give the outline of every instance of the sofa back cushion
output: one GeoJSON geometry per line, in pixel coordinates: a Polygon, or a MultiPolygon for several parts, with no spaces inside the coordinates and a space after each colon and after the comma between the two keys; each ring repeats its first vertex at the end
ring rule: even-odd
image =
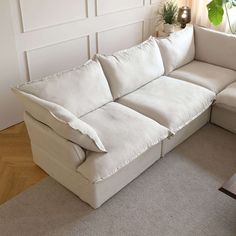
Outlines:
{"type": "Polygon", "coordinates": [[[96,109],[109,102],[113,100],[109,86],[101,67],[100,62],[91,60],[83,65],[77,68],[52,75],[42,79],[42,80],[30,82],[19,86],[18,88],[22,91],[29,93],[47,101],[52,102],[59,105],[63,107],[72,113],[77,117],[80,117],[91,111],[96,109]]]}
{"type": "Polygon", "coordinates": [[[154,38],[151,38],[146,41],[140,44],[129,49],[124,50],[117,52],[110,56],[99,55],[95,56],[99,59],[105,74],[108,80],[114,99],[116,99],[133,91],[145,84],[163,75],[164,71],[163,63],[159,49],[156,43],[154,38]]]}
{"type": "Polygon", "coordinates": [[[31,94],[22,91],[14,87],[13,90],[19,99],[20,99],[24,106],[26,111],[34,118],[39,121],[48,126],[53,130],[60,136],[67,140],[69,140],[88,150],[98,152],[107,152],[96,132],[93,127],[92,127],[61,106],[52,102],[47,101],[31,94]]]}
{"type": "Polygon", "coordinates": [[[195,55],[194,34],[193,25],[189,25],[184,29],[173,33],[169,36],[170,37],[157,39],[157,42],[160,49],[164,64],[165,70],[165,74],[167,75],[174,70],[194,60],[195,55]]]}
{"type": "Polygon", "coordinates": [[[236,54],[236,36],[231,35],[212,30],[197,26],[195,26],[195,35],[196,55],[196,59],[201,61],[220,66],[235,70],[236,70],[235,56],[236,54]]]}

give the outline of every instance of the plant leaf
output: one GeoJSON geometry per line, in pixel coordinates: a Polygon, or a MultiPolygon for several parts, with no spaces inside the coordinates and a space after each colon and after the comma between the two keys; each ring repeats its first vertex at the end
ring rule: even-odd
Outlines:
{"type": "Polygon", "coordinates": [[[178,10],[178,6],[175,1],[171,0],[169,1],[164,3],[164,4],[159,14],[160,14],[161,19],[166,23],[173,24],[176,22],[177,18],[178,10]]]}
{"type": "Polygon", "coordinates": [[[211,23],[216,26],[220,24],[222,22],[224,13],[223,4],[222,0],[213,0],[207,5],[208,13],[208,17],[211,23]]]}

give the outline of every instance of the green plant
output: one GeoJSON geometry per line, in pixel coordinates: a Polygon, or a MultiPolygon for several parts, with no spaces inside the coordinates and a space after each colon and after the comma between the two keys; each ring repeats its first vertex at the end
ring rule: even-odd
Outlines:
{"type": "Polygon", "coordinates": [[[161,18],[161,20],[162,20],[167,24],[173,24],[177,22],[178,8],[178,6],[176,2],[174,1],[170,1],[165,3],[164,4],[159,13],[159,14],[161,18]]]}
{"type": "Polygon", "coordinates": [[[224,13],[226,13],[227,19],[229,26],[231,32],[234,33],[232,29],[232,28],[229,16],[228,9],[232,9],[230,8],[236,7],[236,0],[213,0],[208,4],[207,5],[208,13],[208,17],[210,21],[213,25],[218,26],[223,20],[224,13]]]}

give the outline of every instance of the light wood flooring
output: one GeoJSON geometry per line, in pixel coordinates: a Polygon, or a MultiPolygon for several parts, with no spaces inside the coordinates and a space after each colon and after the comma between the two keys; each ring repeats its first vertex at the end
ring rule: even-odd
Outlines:
{"type": "Polygon", "coordinates": [[[38,182],[42,179],[48,175],[45,172],[33,163],[29,137],[24,123],[20,123],[3,131],[0,131],[0,205],[34,184],[38,182]]]}

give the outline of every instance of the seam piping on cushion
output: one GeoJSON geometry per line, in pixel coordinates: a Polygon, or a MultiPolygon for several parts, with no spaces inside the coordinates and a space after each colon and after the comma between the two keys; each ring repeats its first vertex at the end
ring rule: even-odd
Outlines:
{"type": "Polygon", "coordinates": [[[170,132],[174,135],[183,128],[189,124],[199,116],[205,112],[210,106],[211,108],[212,102],[211,104],[205,107],[203,111],[200,112],[191,119],[184,123],[184,124],[173,131],[170,132]]]}

